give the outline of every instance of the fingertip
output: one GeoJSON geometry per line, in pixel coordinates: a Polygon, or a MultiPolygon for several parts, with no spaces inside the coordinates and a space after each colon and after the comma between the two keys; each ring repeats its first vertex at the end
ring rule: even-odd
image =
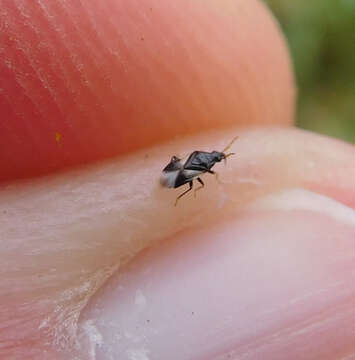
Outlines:
{"type": "Polygon", "coordinates": [[[233,125],[273,124],[288,125],[292,123],[294,104],[294,86],[289,56],[282,35],[267,9],[258,1],[191,2],[186,0],[173,3],[153,0],[135,1],[110,0],[104,2],[34,2],[18,5],[8,1],[3,7],[7,25],[1,35],[4,39],[5,49],[0,58],[0,70],[3,80],[0,95],[0,110],[7,120],[0,124],[1,168],[0,180],[37,175],[65,167],[86,163],[131,151],[180,136],[233,125]]]}
{"type": "Polygon", "coordinates": [[[306,351],[308,359],[333,358],[340,353],[354,351],[353,297],[355,293],[354,276],[351,267],[355,230],[355,211],[331,199],[303,190],[292,190],[272,195],[237,212],[234,217],[220,223],[209,224],[174,234],[162,243],[139,254],[95,294],[81,315],[79,323],[83,353],[92,345],[101,359],[107,359],[111,356],[129,360],[132,354],[148,355],[153,358],[178,360],[195,358],[212,359],[226,359],[236,357],[255,359],[261,355],[268,359],[284,359],[286,354],[292,353],[294,358],[301,359],[306,351]],[[100,334],[100,345],[86,330],[89,324],[100,334]],[[291,209],[283,206],[302,197],[304,201],[297,201],[297,206],[291,209]]]}

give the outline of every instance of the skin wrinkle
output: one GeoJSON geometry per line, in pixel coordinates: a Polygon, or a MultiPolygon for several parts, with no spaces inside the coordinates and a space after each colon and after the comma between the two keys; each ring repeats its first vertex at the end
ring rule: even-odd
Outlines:
{"type": "MultiPolygon", "coordinates": [[[[236,352],[238,355],[238,359],[253,359],[261,355],[267,357],[273,347],[275,348],[279,347],[278,351],[273,353],[273,359],[284,359],[284,353],[282,348],[285,344],[294,342],[297,343],[298,338],[308,333],[311,336],[324,332],[324,328],[342,328],[342,320],[354,318],[355,313],[353,300],[346,308],[342,307],[340,310],[338,305],[336,310],[332,309],[310,317],[305,320],[296,322],[292,326],[286,327],[279,331],[271,333],[259,338],[258,340],[240,348],[236,352]]],[[[319,358],[319,353],[313,357],[314,358],[319,358]]],[[[302,359],[302,357],[298,356],[293,359],[302,359]]],[[[305,352],[309,354],[309,349],[305,349],[305,352]]]]}
{"type": "MultiPolygon", "coordinates": [[[[124,264],[140,250],[152,243],[165,238],[186,228],[216,221],[216,207],[220,206],[218,214],[222,217],[232,214],[238,208],[258,197],[285,187],[302,187],[305,181],[316,188],[326,167],[333,173],[343,172],[345,180],[329,185],[335,188],[353,189],[354,169],[348,165],[354,161],[353,148],[349,145],[339,146],[338,142],[293,129],[276,129],[234,130],[224,132],[214,132],[173,142],[157,147],[148,149],[117,160],[51,177],[9,185],[1,189],[0,218],[0,239],[7,239],[2,249],[0,272],[5,279],[0,288],[1,299],[8,299],[4,312],[0,314],[3,329],[9,322],[8,314],[16,314],[17,318],[25,320],[25,335],[31,339],[33,328],[41,328],[33,341],[45,338],[50,342],[55,338],[64,347],[72,338],[80,312],[90,298],[116,268],[119,263],[124,264]],[[237,133],[240,137],[231,150],[237,153],[235,159],[228,159],[226,168],[222,164],[216,168],[223,183],[220,187],[212,177],[205,176],[206,184],[204,191],[199,191],[197,199],[188,196],[174,209],[173,203],[180,189],[176,191],[158,188],[158,180],[161,171],[173,154],[186,153],[195,149],[204,150],[223,149],[237,133]],[[305,171],[303,157],[314,162],[313,171],[305,171]],[[298,161],[299,151],[301,143],[303,156],[298,161]],[[22,307],[25,302],[33,306],[29,317],[30,306],[22,307]],[[241,183],[237,180],[240,175],[245,180],[241,183]],[[87,285],[83,292],[82,284],[85,280],[87,285]],[[19,288],[16,297],[13,292],[14,288],[19,288]],[[325,149],[333,155],[329,159],[325,149]],[[67,289],[66,296],[62,295],[63,289],[67,289]],[[42,321],[49,319],[47,327],[42,321]],[[222,196],[225,203],[219,204],[222,196]],[[20,278],[26,273],[25,281],[20,278]]],[[[20,321],[14,331],[24,328],[20,321]]]]}

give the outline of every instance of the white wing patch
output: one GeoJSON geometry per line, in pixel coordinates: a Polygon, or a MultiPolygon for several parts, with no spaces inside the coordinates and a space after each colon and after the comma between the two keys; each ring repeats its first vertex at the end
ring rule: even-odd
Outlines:
{"type": "Polygon", "coordinates": [[[175,186],[176,180],[177,177],[180,171],[181,170],[177,170],[175,171],[171,171],[167,172],[163,171],[161,176],[160,179],[160,184],[165,187],[172,188],[175,186]]]}
{"type": "Polygon", "coordinates": [[[203,173],[201,172],[203,171],[197,170],[191,170],[185,169],[184,172],[185,177],[193,179],[191,178],[193,178],[203,173]]]}

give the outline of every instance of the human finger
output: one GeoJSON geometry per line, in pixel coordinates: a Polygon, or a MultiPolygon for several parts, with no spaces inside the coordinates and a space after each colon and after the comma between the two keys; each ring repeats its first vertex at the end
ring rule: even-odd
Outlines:
{"type": "MultiPolygon", "coordinates": [[[[9,343],[9,351],[23,350],[24,344],[31,344],[32,351],[55,351],[60,341],[68,351],[73,351],[73,344],[77,339],[78,318],[95,293],[98,298],[104,293],[103,285],[113,273],[141,250],[159,242],[170,240],[187,231],[191,234],[217,226],[224,221],[232,221],[231,229],[238,225],[238,212],[245,210],[259,199],[283,189],[301,188],[321,194],[343,204],[347,211],[335,206],[331,213],[342,222],[354,205],[354,170],[351,165],[354,159],[354,148],[347,144],[294,129],[264,129],[244,131],[235,129],[225,132],[213,132],[158,146],[121,159],[64,174],[9,186],[1,192],[2,205],[1,213],[2,278],[1,295],[3,308],[1,325],[13,331],[5,333],[3,339],[9,343]],[[221,149],[238,132],[240,137],[232,149],[238,156],[229,158],[227,165],[215,169],[221,173],[222,184],[218,186],[213,179],[206,178],[206,191],[200,192],[197,199],[188,196],[176,207],[172,206],[180,190],[161,189],[158,184],[160,171],[171,155],[195,150],[198,142],[200,150],[221,149]],[[17,333],[22,333],[23,342],[18,341],[17,333]]],[[[312,211],[312,202],[298,204],[294,195],[291,202],[275,202],[271,211],[283,213],[277,217],[279,225],[282,218],[297,211],[297,206],[303,211],[308,206],[304,217],[323,208],[317,200],[312,211]]],[[[345,239],[343,257],[344,264],[349,264],[346,254],[351,254],[351,242],[345,239]]],[[[327,251],[335,250],[338,243],[330,238],[327,251]]],[[[112,314],[113,324],[121,318],[112,314]]],[[[344,227],[339,234],[351,234],[344,227]]],[[[266,292],[273,283],[264,283],[266,292]]],[[[320,259],[322,269],[330,269],[320,259]]],[[[350,264],[345,273],[351,278],[350,264]]],[[[322,219],[328,215],[325,205],[322,219]]],[[[306,240],[298,251],[304,251],[306,240]]],[[[248,266],[258,270],[251,261],[248,266]]],[[[312,261],[308,259],[307,266],[312,266],[312,261]]],[[[112,287],[112,297],[116,293],[112,287]]],[[[263,203],[258,202],[260,210],[263,203]]],[[[345,275],[339,271],[337,275],[345,275]]]]}
{"type": "Polygon", "coordinates": [[[292,123],[294,106],[294,86],[289,56],[282,36],[277,25],[264,5],[258,1],[216,1],[192,2],[185,0],[177,2],[108,0],[104,2],[86,1],[77,2],[55,1],[38,2],[16,1],[2,1],[2,20],[0,64],[1,89],[0,94],[0,181],[48,173],[69,166],[83,164],[128,152],[177,137],[215,128],[237,125],[273,124],[288,125],[292,123]]]}

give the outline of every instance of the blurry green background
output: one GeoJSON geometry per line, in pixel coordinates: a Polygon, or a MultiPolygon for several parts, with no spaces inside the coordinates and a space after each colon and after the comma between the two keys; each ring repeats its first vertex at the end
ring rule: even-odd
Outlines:
{"type": "Polygon", "coordinates": [[[294,64],[298,88],[298,105],[297,124],[301,127],[337,137],[355,143],[355,0],[265,0],[279,21],[288,41],[294,64]]]}

